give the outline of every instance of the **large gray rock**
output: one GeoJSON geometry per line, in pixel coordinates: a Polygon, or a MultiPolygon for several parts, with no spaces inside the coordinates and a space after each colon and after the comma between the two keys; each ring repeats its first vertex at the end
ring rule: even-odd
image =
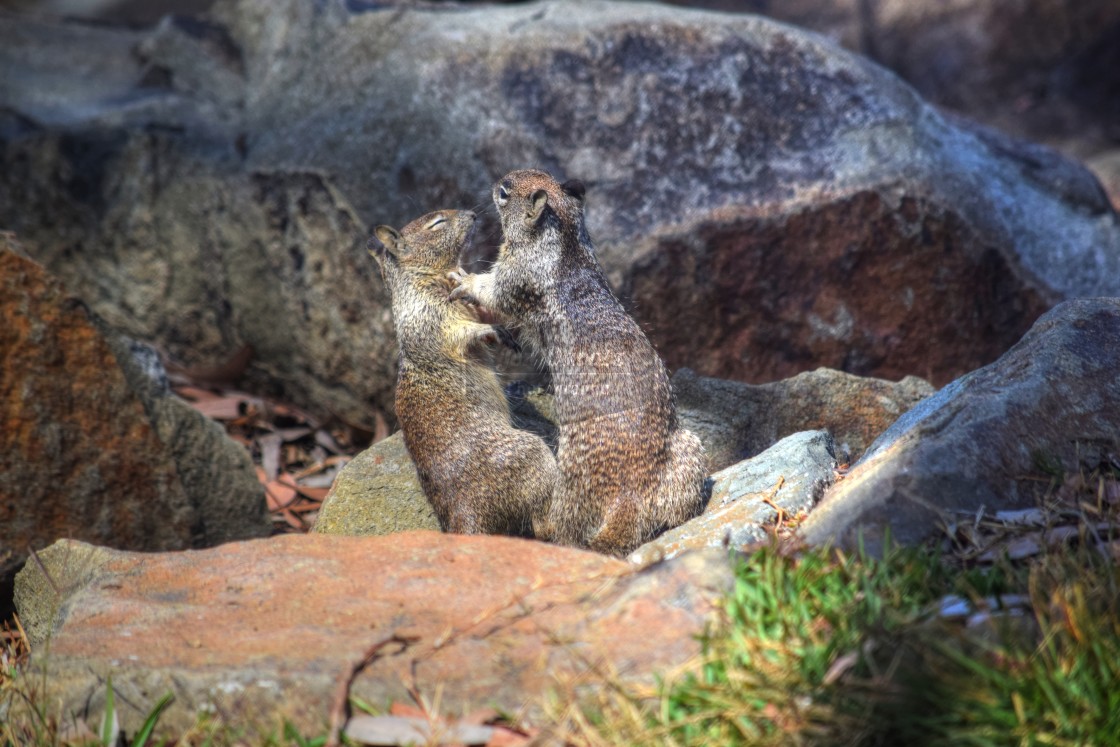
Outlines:
{"type": "Polygon", "coordinates": [[[688,365],[705,375],[771,381],[822,365],[893,378],[916,373],[939,384],[997,357],[1053,302],[1078,295],[1120,295],[1120,255],[1116,217],[1088,172],[1048,151],[946,120],[893,75],[814,36],[764,19],[715,15],[662,6],[589,0],[472,7],[379,8],[373,4],[231,1],[219,4],[205,23],[169,19],[152,31],[133,31],[62,22],[12,20],[0,27],[0,61],[7,73],[0,98],[0,223],[19,229],[44,261],[116,327],[139,339],[154,340],[188,363],[216,363],[248,343],[256,351],[247,382],[357,423],[370,422],[373,405],[390,411],[395,357],[386,294],[361,246],[372,222],[400,224],[429,209],[486,204],[489,183],[509,169],[533,164],[588,182],[588,218],[605,270],[673,368],[688,365]]]}
{"type": "Polygon", "coordinates": [[[672,384],[682,424],[702,439],[712,472],[759,454],[787,436],[808,429],[825,429],[835,439],[837,456],[846,461],[860,456],[873,440],[903,413],[935,391],[929,383],[916,377],[907,377],[897,383],[822,368],[780,381],[756,385],[698,376],[688,368],[674,373],[672,384]]]}
{"type": "Polygon", "coordinates": [[[1120,299],[1089,299],[1065,302],[1043,316],[1022,340],[996,362],[955,381],[912,409],[884,432],[852,470],[834,486],[800,529],[810,544],[832,542],[851,547],[862,537],[869,550],[878,551],[888,530],[894,542],[915,543],[962,519],[973,520],[979,513],[1032,507],[1044,494],[1055,473],[1097,468],[1104,459],[1120,464],[1120,299]]]}
{"type": "Polygon", "coordinates": [[[737,550],[766,538],[766,526],[777,520],[779,510],[790,517],[808,512],[835,478],[836,461],[833,440],[828,431],[807,431],[788,436],[758,456],[727,468],[712,476],[712,496],[703,514],[641,546],[628,557],[630,561],[641,565],[676,556],[686,551],[707,547],[724,547],[737,550]]]}
{"type": "Polygon", "coordinates": [[[816,31],[898,73],[927,99],[1019,137],[1053,145],[1081,159],[1116,141],[1120,109],[1116,94],[1120,82],[1120,47],[1116,43],[1120,20],[1120,3],[1110,0],[795,0],[682,0],[680,4],[756,13],[816,31]]]}
{"type": "Polygon", "coordinates": [[[228,541],[270,536],[272,529],[263,487],[256,475],[253,463],[246,448],[232,440],[220,424],[204,415],[173,393],[158,353],[147,345],[123,338],[96,320],[128,384],[139,397],[156,434],[174,463],[185,493],[197,512],[197,546],[209,546],[228,541]]]}

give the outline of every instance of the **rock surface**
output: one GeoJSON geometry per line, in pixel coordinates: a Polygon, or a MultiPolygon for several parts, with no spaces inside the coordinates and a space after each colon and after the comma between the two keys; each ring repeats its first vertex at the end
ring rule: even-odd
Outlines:
{"type": "Polygon", "coordinates": [[[8,251],[0,251],[0,414],[0,576],[4,581],[0,606],[7,609],[12,575],[28,556],[29,549],[40,549],[60,538],[67,537],[138,550],[163,550],[190,547],[198,538],[199,514],[185,493],[173,460],[164,448],[143,407],[85,307],[37,264],[8,251]]]}
{"type": "Polygon", "coordinates": [[[758,14],[816,31],[896,72],[931,102],[954,110],[1013,135],[1058,147],[1074,157],[1084,158],[1116,142],[1120,132],[1120,63],[1120,5],[1113,0],[826,0],[680,0],[676,4],[758,14]]]}
{"type": "Polygon", "coordinates": [[[244,0],[220,3],[203,23],[170,18],[152,30],[138,31],[54,21],[14,19],[0,29],[0,61],[10,73],[0,104],[0,223],[20,230],[42,260],[114,326],[139,339],[156,341],[186,362],[214,364],[248,343],[256,352],[247,383],[356,423],[370,423],[372,405],[390,411],[396,359],[386,295],[361,244],[372,223],[401,224],[429,209],[484,204],[491,181],[512,168],[535,164],[588,184],[588,221],[606,271],[673,369],[687,364],[705,375],[753,381],[774,380],[819,366],[892,378],[914,373],[941,384],[1000,355],[1055,301],[1082,295],[1120,295],[1120,230],[1100,187],[1085,170],[1053,153],[944,118],[892,75],[809,34],[756,17],[722,16],[663,6],[586,1],[444,8],[288,1],[263,6],[244,0]]]}
{"type": "MultiPolygon", "coordinates": [[[[780,440],[805,429],[826,429],[831,435],[827,451],[836,459],[835,451],[856,457],[904,411],[935,390],[926,382],[911,376],[897,383],[821,369],[769,384],[757,385],[700,377],[686,368],[675,373],[672,380],[681,424],[696,433],[704,445],[712,473],[768,450],[780,440]],[[834,449],[832,436],[840,443],[834,449]]],[[[438,524],[423,493],[399,432],[367,449],[343,468],[322,505],[314,531],[326,534],[377,535],[412,529],[438,529],[438,524]]],[[[509,395],[516,426],[539,435],[555,448],[555,431],[551,395],[540,389],[514,386],[509,395]]],[[[820,492],[790,484],[781,490],[779,503],[789,500],[786,511],[796,512],[804,501],[793,496],[820,492]]],[[[801,441],[786,439],[794,452],[801,441]]],[[[778,471],[765,487],[772,486],[778,471]]]]}
{"type": "Polygon", "coordinates": [[[897,72],[931,100],[1016,135],[1057,145],[1077,157],[1086,157],[1120,135],[1120,47],[1120,5],[1113,0],[990,0],[945,2],[941,0],[871,0],[864,46],[873,58],[897,72]]]}
{"type": "Polygon", "coordinates": [[[123,728],[131,733],[157,698],[170,690],[176,699],[159,721],[158,733],[172,735],[191,725],[196,711],[207,710],[256,732],[278,733],[283,718],[304,733],[323,733],[337,678],[373,644],[394,634],[417,637],[407,650],[389,649],[358,676],[350,692],[376,705],[406,699],[410,685],[425,697],[441,697],[441,712],[451,717],[481,705],[538,718],[540,697],[550,688],[587,672],[614,672],[624,681],[646,681],[700,652],[696,637],[711,616],[712,601],[730,588],[732,576],[725,552],[695,553],[638,572],[626,562],[591,553],[513,538],[410,532],[388,537],[351,538],[304,535],[235,543],[204,551],[139,555],[62,540],[40,555],[63,595],[57,598],[38,567],[30,564],[17,579],[17,604],[37,653],[49,635],[49,659],[33,661],[51,673],[45,684],[68,712],[101,714],[106,676],[111,674],[123,728]]]}
{"type": "Polygon", "coordinates": [[[155,351],[133,346],[110,331],[41,267],[9,250],[0,250],[0,399],[0,610],[9,608],[12,575],[32,549],[40,549],[60,538],[75,538],[126,549],[153,551],[213,545],[233,539],[267,536],[271,531],[263,494],[246,450],[228,438],[222,428],[171,394],[155,351]]]}
{"type": "Polygon", "coordinates": [[[98,323],[130,386],[139,396],[160,440],[175,463],[184,490],[198,513],[198,531],[201,539],[194,546],[209,546],[233,540],[270,536],[272,529],[263,487],[256,476],[252,460],[245,447],[229,438],[220,424],[202,414],[172,392],[157,352],[146,345],[124,338],[98,323]]]}
{"type": "Polygon", "coordinates": [[[1120,465],[1120,299],[1084,299],[1063,303],[1043,316],[1016,346],[994,363],[958,379],[905,414],[877,440],[859,462],[829,492],[801,528],[806,541],[815,544],[831,541],[851,548],[860,535],[871,550],[880,548],[887,530],[894,541],[912,544],[957,521],[973,519],[979,511],[991,512],[1032,507],[1043,495],[1053,474],[1097,467],[1104,459],[1120,465]]]}
{"type": "Polygon", "coordinates": [[[720,471],[711,477],[714,482],[711,499],[703,514],[641,546],[628,557],[629,561],[642,565],[662,559],[674,557],[688,550],[707,547],[725,547],[735,550],[766,538],[765,526],[774,522],[780,510],[791,516],[809,511],[834,479],[837,465],[832,436],[826,431],[808,431],[786,437],[761,454],[720,471]]]}
{"type": "Polygon", "coordinates": [[[336,478],[320,509],[313,531],[320,534],[343,535],[382,535],[416,529],[439,530],[438,520],[420,485],[415,467],[408,453],[401,433],[397,432],[360,453],[346,465],[336,478]]]}
{"type": "Polygon", "coordinates": [[[780,381],[756,385],[734,381],[700,377],[687,368],[674,373],[672,383],[682,423],[702,439],[713,472],[759,454],[787,436],[797,432],[812,429],[825,429],[835,438],[837,458],[858,458],[871,443],[904,412],[935,391],[929,383],[915,377],[907,377],[896,383],[822,368],[780,381]]]}

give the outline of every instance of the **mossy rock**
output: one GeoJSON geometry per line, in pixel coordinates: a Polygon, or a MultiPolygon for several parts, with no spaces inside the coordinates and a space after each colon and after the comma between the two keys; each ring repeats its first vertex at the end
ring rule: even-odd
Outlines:
{"type": "Polygon", "coordinates": [[[323,534],[348,535],[383,535],[415,529],[440,530],[438,521],[421,488],[415,468],[409,456],[402,435],[398,432],[359,454],[341,471],[321,507],[314,531],[323,534]]]}

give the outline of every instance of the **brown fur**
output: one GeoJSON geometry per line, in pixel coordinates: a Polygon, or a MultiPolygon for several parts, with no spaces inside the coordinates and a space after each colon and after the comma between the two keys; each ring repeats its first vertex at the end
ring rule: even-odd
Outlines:
{"type": "Polygon", "coordinates": [[[477,312],[465,303],[449,301],[448,272],[457,266],[460,253],[472,234],[476,215],[468,211],[440,211],[415,220],[398,232],[387,226],[378,226],[370,247],[389,288],[401,353],[395,407],[406,445],[417,469],[422,486],[444,531],[459,533],[493,533],[548,536],[547,509],[559,477],[554,456],[539,437],[512,427],[507,401],[495,373],[484,361],[486,343],[496,339],[495,327],[478,322],[477,312]]]}
{"type": "Polygon", "coordinates": [[[506,237],[493,270],[485,275],[450,275],[459,285],[451,296],[465,297],[506,316],[521,326],[522,337],[537,348],[551,371],[559,429],[558,461],[562,479],[549,512],[557,541],[613,554],[626,554],[662,531],[699,514],[705,503],[706,460],[698,437],[678,426],[667,371],[643,332],[616,300],[598,263],[583,218],[583,185],[573,182],[561,185],[544,171],[527,170],[510,173],[495,186],[494,195],[506,237]]]}

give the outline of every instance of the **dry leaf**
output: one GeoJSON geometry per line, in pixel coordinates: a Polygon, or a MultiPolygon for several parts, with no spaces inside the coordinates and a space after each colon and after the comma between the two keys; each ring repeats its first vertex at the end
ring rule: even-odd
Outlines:
{"type": "Polygon", "coordinates": [[[261,461],[267,480],[271,482],[276,480],[279,473],[280,465],[280,451],[282,443],[282,438],[278,434],[272,433],[261,436],[258,440],[261,452],[261,461]]]}
{"type": "Polygon", "coordinates": [[[297,490],[290,485],[280,481],[274,480],[265,485],[266,494],[269,511],[275,511],[280,510],[288,507],[297,498],[297,490]]]}
{"type": "Polygon", "coordinates": [[[362,716],[351,718],[344,730],[347,737],[356,742],[369,745],[401,746],[415,744],[445,744],[486,745],[493,735],[494,728],[487,726],[460,724],[438,724],[433,728],[426,718],[390,715],[386,716],[362,716]]]}
{"type": "Polygon", "coordinates": [[[193,408],[210,418],[218,420],[235,420],[242,416],[242,407],[246,401],[242,396],[220,396],[190,403],[193,408]]]}

